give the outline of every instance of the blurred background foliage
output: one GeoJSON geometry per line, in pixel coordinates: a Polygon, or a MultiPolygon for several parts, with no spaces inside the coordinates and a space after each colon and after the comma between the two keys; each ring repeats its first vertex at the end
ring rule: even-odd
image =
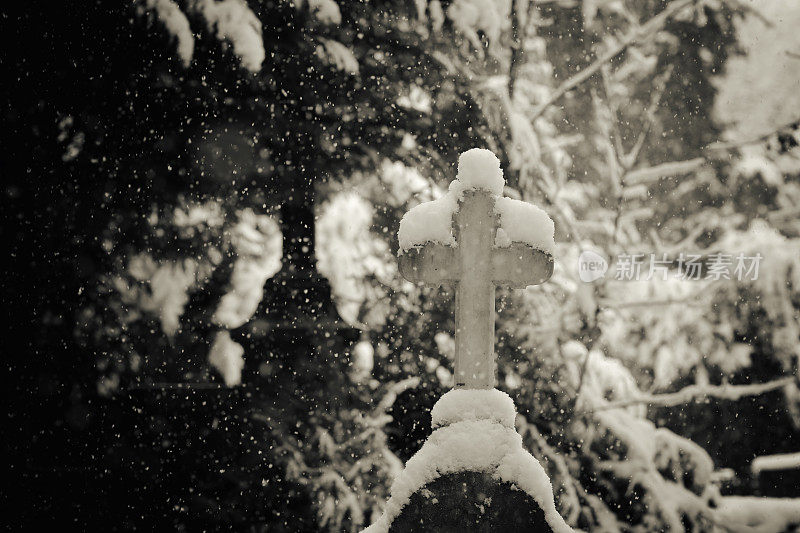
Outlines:
{"type": "Polygon", "coordinates": [[[722,531],[742,526],[736,508],[768,510],[744,532],[790,529],[778,503],[734,495],[796,496],[797,476],[773,485],[757,485],[750,465],[754,457],[800,450],[800,215],[800,172],[797,91],[800,44],[783,20],[799,20],[797,6],[729,0],[472,0],[399,2],[138,0],[117,5],[86,1],[8,8],[2,23],[24,54],[3,58],[12,71],[4,107],[4,234],[14,266],[2,282],[13,346],[6,349],[10,376],[7,452],[18,489],[3,494],[27,523],[76,521],[117,529],[157,526],[294,531],[356,531],[378,516],[393,477],[430,433],[429,408],[451,384],[453,329],[451,290],[416,287],[400,278],[395,263],[398,221],[410,207],[444,194],[459,153],[474,146],[490,148],[501,158],[509,195],[544,207],[556,223],[556,268],[551,282],[522,291],[498,290],[497,346],[499,387],[513,396],[519,411],[518,430],[551,476],[559,508],[571,526],[594,531],[722,531]],[[611,260],[621,253],[667,253],[672,274],[666,280],[580,282],[577,255],[588,248],[611,260]],[[680,253],[763,255],[757,281],[681,280],[680,253]],[[281,322],[269,321],[288,293],[298,306],[333,303],[340,320],[325,328],[288,311],[281,322]],[[302,276],[322,292],[302,297],[281,288],[302,276]],[[288,217],[288,207],[313,209],[313,219],[288,217]],[[768,53],[754,46],[762,35],[775,35],[768,53]],[[257,337],[259,324],[285,333],[257,337]]]}

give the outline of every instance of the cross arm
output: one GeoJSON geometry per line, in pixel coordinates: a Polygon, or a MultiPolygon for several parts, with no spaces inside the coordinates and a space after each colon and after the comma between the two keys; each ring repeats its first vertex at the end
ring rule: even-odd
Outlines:
{"type": "Polygon", "coordinates": [[[541,284],[550,278],[553,272],[553,257],[547,253],[522,243],[514,243],[509,247],[494,247],[491,258],[492,264],[492,281],[496,284],[508,285],[513,288],[524,288],[530,285],[541,284]]]}
{"type": "Polygon", "coordinates": [[[457,281],[461,275],[461,266],[457,253],[457,248],[436,244],[429,244],[408,250],[399,257],[399,271],[404,278],[413,282],[422,282],[433,285],[438,285],[457,281]]]}

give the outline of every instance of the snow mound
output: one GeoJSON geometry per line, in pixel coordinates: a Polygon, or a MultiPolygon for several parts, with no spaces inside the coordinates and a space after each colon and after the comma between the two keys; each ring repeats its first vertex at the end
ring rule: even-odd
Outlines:
{"type": "Polygon", "coordinates": [[[434,406],[431,412],[433,428],[437,428],[464,421],[489,420],[508,428],[514,428],[516,413],[513,401],[506,393],[496,389],[452,389],[441,397],[434,406]]]}
{"type": "Polygon", "coordinates": [[[500,196],[495,202],[495,212],[499,217],[499,223],[495,245],[499,247],[508,247],[513,242],[520,242],[528,244],[536,249],[551,253],[554,247],[554,224],[545,211],[530,203],[500,196]]]}
{"type": "Polygon", "coordinates": [[[452,229],[452,218],[458,206],[456,196],[450,192],[441,198],[420,204],[408,211],[401,220],[399,225],[398,238],[401,252],[431,242],[454,247],[456,244],[452,229]]]}
{"type": "Polygon", "coordinates": [[[442,397],[434,408],[434,424],[452,422],[448,425],[435,430],[422,447],[407,463],[392,485],[390,498],[380,518],[362,533],[387,533],[393,521],[408,503],[412,495],[437,478],[453,473],[471,471],[489,473],[497,482],[508,482],[530,495],[543,510],[548,523],[556,533],[567,533],[573,531],[555,509],[552,486],[546,472],[537,460],[522,447],[522,438],[513,428],[514,409],[510,397],[499,391],[471,390],[452,390],[442,397]],[[490,412],[492,407],[500,409],[502,424],[495,420],[499,414],[490,412]],[[483,401],[487,405],[478,407],[483,401]]]}
{"type": "Polygon", "coordinates": [[[508,247],[515,242],[527,244],[539,250],[551,253],[554,247],[554,223],[544,211],[530,203],[501,197],[505,182],[498,158],[489,150],[475,148],[462,153],[459,158],[457,178],[451,183],[447,193],[442,198],[420,204],[407,212],[401,220],[398,235],[400,253],[430,243],[451,246],[457,246],[453,229],[453,217],[466,190],[485,190],[495,197],[495,212],[499,221],[495,242],[496,247],[508,247]]]}
{"type": "Polygon", "coordinates": [[[468,189],[484,189],[497,196],[502,194],[505,183],[499,160],[491,150],[473,148],[461,154],[458,161],[458,168],[457,179],[468,189]]]}

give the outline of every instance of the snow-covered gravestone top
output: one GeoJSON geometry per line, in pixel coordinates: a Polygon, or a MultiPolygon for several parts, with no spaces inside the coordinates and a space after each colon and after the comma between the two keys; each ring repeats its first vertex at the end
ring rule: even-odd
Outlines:
{"type": "Polygon", "coordinates": [[[495,389],[453,389],[441,397],[431,412],[433,432],[421,448],[406,464],[404,469],[393,482],[390,498],[382,514],[364,533],[414,533],[418,532],[455,533],[466,531],[473,533],[574,533],[556,510],[551,482],[542,466],[522,445],[522,438],[514,429],[516,413],[513,402],[507,394],[495,389]]]}
{"type": "Polygon", "coordinates": [[[492,388],[495,382],[494,333],[494,311],[495,285],[502,284],[517,288],[543,283],[552,275],[553,222],[544,211],[531,204],[501,196],[505,182],[499,161],[490,150],[473,149],[461,154],[458,164],[458,173],[445,196],[437,200],[421,204],[410,210],[401,221],[398,235],[400,248],[399,266],[401,274],[410,281],[435,285],[456,284],[456,315],[455,386],[476,389],[492,388]]]}

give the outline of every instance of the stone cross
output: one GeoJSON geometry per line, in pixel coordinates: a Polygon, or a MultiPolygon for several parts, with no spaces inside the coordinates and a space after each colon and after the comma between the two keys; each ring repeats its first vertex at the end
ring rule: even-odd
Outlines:
{"type": "Polygon", "coordinates": [[[430,243],[406,251],[399,257],[399,270],[406,280],[434,285],[456,284],[455,349],[455,387],[481,389],[495,387],[494,322],[495,285],[504,285],[519,288],[542,283],[552,276],[553,262],[551,255],[527,244],[516,242],[507,247],[499,247],[494,244],[499,221],[494,208],[496,196],[483,189],[464,190],[453,218],[453,226],[456,246],[430,243]]]}

